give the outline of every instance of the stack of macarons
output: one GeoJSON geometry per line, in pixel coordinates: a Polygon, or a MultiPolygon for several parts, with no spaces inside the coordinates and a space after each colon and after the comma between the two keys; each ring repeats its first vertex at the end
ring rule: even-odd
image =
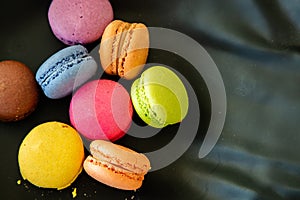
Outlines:
{"type": "Polygon", "coordinates": [[[70,124],[52,121],[41,124],[33,128],[26,136],[20,146],[18,156],[19,166],[22,177],[38,187],[62,189],[68,187],[84,169],[86,173],[98,181],[115,188],[126,190],[135,190],[141,187],[144,177],[151,168],[149,159],[145,155],[115,143],[119,139],[125,136],[130,129],[134,112],[148,125],[157,128],[161,128],[181,122],[188,113],[188,95],[183,83],[175,71],[164,66],[152,66],[144,70],[149,50],[149,30],[143,23],[132,23],[119,20],[113,20],[113,10],[108,0],[52,0],[48,14],[49,23],[54,35],[67,46],[53,54],[42,63],[34,76],[28,67],[18,61],[6,61],[0,62],[0,121],[16,121],[24,118],[34,111],[37,105],[38,95],[38,84],[46,97],[53,99],[60,99],[72,94],[69,110],[70,124]],[[97,41],[101,38],[99,56],[100,60],[96,60],[90,55],[86,45],[97,41]],[[91,154],[85,158],[84,151],[83,139],[91,142],[88,148],[91,154]],[[120,83],[116,81],[116,77],[131,82],[131,88],[127,89],[120,83]],[[105,79],[96,77],[100,67],[107,75],[105,79]]]}

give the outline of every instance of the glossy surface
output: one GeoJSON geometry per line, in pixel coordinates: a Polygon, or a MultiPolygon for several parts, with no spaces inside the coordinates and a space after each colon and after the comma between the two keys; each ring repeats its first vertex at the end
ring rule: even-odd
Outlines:
{"type": "MultiPolygon", "coordinates": [[[[300,131],[299,123],[300,103],[299,87],[300,83],[299,53],[300,37],[300,5],[298,0],[257,1],[241,0],[218,1],[214,0],[190,0],[186,1],[172,0],[161,1],[111,0],[116,19],[127,21],[140,21],[151,27],[163,27],[182,32],[200,43],[208,52],[216,64],[223,78],[227,99],[227,111],[225,124],[221,136],[211,152],[201,160],[198,155],[204,137],[210,123],[210,98],[205,82],[199,73],[184,59],[174,53],[153,49],[149,53],[148,62],[161,63],[175,68],[189,81],[185,82],[191,101],[191,109],[182,124],[167,127],[151,137],[141,138],[141,133],[146,134],[156,132],[150,128],[133,126],[128,135],[118,142],[141,152],[150,152],[160,149],[176,139],[181,127],[190,127],[179,137],[183,138],[166,154],[161,153],[158,160],[150,160],[153,164],[165,162],[167,156],[180,148],[183,152],[176,161],[160,169],[149,172],[146,176],[142,188],[135,192],[127,192],[114,189],[98,183],[84,173],[81,174],[71,187],[61,191],[40,189],[23,181],[18,186],[17,181],[21,178],[17,162],[18,147],[28,131],[41,122],[56,120],[69,123],[68,113],[70,97],[54,101],[42,96],[35,112],[29,117],[17,123],[0,123],[0,145],[1,149],[0,160],[0,173],[1,199],[72,199],[73,188],[77,188],[77,199],[178,199],[300,199],[300,159],[299,155],[300,131]],[[189,144],[187,136],[191,135],[193,125],[197,125],[197,134],[188,147],[183,149],[184,144],[189,144]],[[194,121],[200,108],[200,122],[194,121]]],[[[1,39],[0,60],[13,59],[22,61],[36,71],[39,65],[49,56],[65,46],[52,33],[47,20],[47,11],[51,1],[30,0],[26,1],[11,0],[3,3],[0,15],[1,39]]],[[[92,44],[87,47],[91,50],[99,44],[92,44]]],[[[136,119],[136,124],[144,125],[136,119]]],[[[127,89],[130,82],[126,82],[127,89]]]]}

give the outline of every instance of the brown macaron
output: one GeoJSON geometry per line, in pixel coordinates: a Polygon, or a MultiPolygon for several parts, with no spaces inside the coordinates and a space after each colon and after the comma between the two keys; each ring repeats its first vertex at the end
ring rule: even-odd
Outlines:
{"type": "Polygon", "coordinates": [[[108,141],[100,140],[94,140],[90,145],[90,149],[92,156],[88,156],[84,162],[83,166],[86,172],[92,177],[100,182],[112,187],[125,190],[135,190],[141,187],[142,183],[144,179],[144,175],[150,170],[150,162],[146,156],[140,153],[134,151],[125,147],[118,145],[108,141]]]}
{"type": "Polygon", "coordinates": [[[125,79],[132,79],[136,77],[140,72],[142,70],[147,59],[149,47],[149,35],[148,28],[144,24],[140,23],[130,23],[119,20],[113,20],[106,28],[102,36],[99,52],[101,65],[105,72],[111,75],[117,75],[125,79]]]}
{"type": "Polygon", "coordinates": [[[36,82],[34,78],[33,72],[24,64],[18,61],[10,60],[0,61],[0,121],[17,121],[23,119],[35,110],[38,100],[38,90],[36,82]]]}

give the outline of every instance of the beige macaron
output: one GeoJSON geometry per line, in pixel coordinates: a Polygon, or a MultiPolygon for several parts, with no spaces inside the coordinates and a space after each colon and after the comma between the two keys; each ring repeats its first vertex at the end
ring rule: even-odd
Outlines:
{"type": "Polygon", "coordinates": [[[150,162],[144,154],[138,153],[130,149],[113,143],[108,141],[100,140],[94,140],[90,145],[90,150],[92,155],[87,157],[83,165],[85,171],[92,177],[98,181],[109,186],[120,189],[127,190],[135,190],[141,187],[144,179],[144,175],[150,170],[150,162]]]}
{"type": "Polygon", "coordinates": [[[130,23],[119,20],[114,20],[106,27],[102,36],[99,52],[101,65],[105,72],[111,75],[117,75],[125,79],[132,79],[136,77],[140,72],[143,68],[146,62],[148,54],[149,46],[149,32],[147,27],[142,23],[130,23]]]}

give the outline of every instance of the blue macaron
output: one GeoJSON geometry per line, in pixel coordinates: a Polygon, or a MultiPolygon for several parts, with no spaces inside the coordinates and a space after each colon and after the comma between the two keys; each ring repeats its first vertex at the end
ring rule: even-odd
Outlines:
{"type": "Polygon", "coordinates": [[[93,57],[89,55],[88,50],[84,46],[80,45],[73,45],[65,48],[57,52],[47,59],[39,68],[36,74],[36,79],[38,83],[41,87],[46,96],[52,99],[57,99],[62,98],[72,93],[74,90],[87,81],[96,73],[98,67],[96,62],[93,57]]]}

